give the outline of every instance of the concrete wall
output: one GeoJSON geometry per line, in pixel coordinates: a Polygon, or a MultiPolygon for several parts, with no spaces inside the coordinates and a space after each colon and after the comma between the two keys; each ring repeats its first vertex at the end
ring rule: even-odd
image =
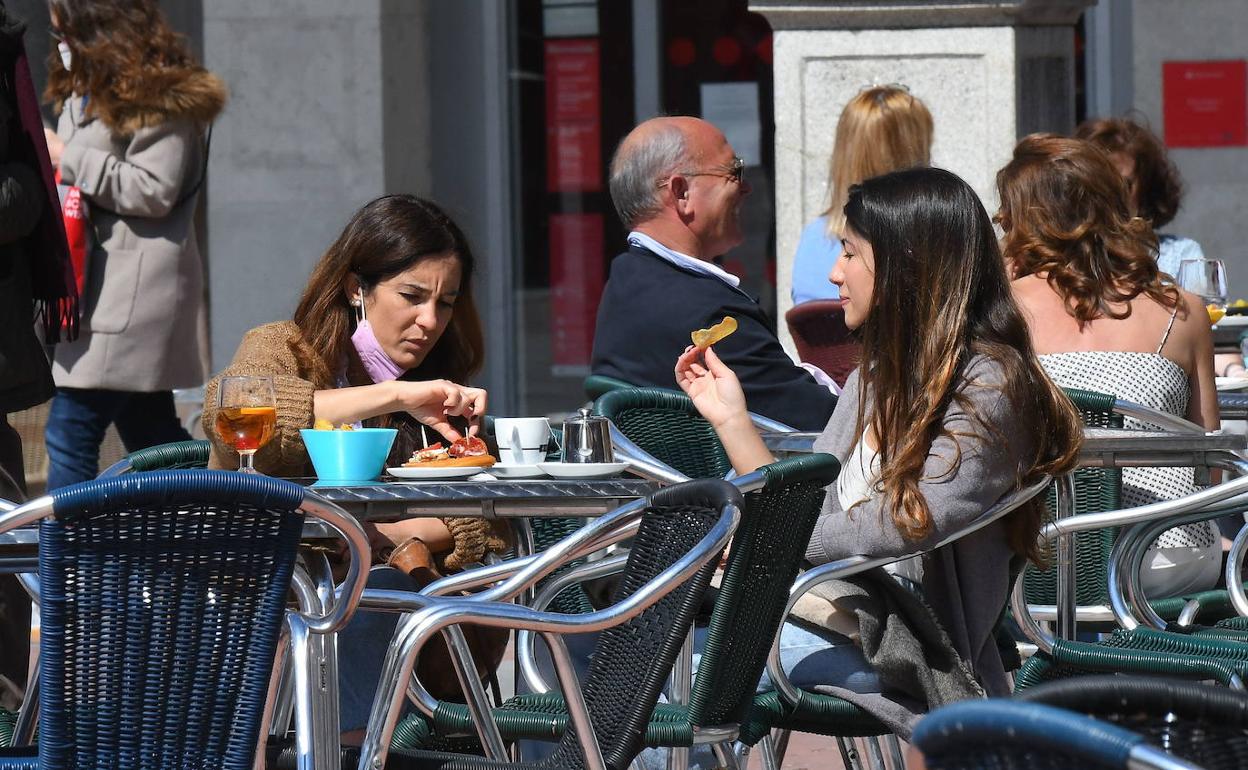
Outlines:
{"type": "MultiPolygon", "coordinates": [[[[1197,2],[1175,2],[1171,0],[1135,0],[1132,10],[1133,71],[1115,73],[1118,78],[1133,78],[1135,109],[1147,117],[1158,136],[1163,134],[1162,85],[1162,62],[1172,60],[1248,59],[1248,4],[1242,0],[1201,0],[1197,2]]],[[[1207,256],[1226,258],[1232,298],[1248,296],[1248,228],[1245,224],[1244,209],[1248,194],[1248,147],[1173,149],[1169,152],[1186,182],[1187,192],[1178,216],[1165,230],[1197,239],[1207,256]]]]}
{"type": "Polygon", "coordinates": [[[203,50],[206,65],[226,80],[232,100],[215,127],[210,164],[210,191],[207,210],[213,370],[226,365],[246,329],[268,321],[289,318],[312,265],[336,237],[353,211],[371,198],[389,192],[428,193],[430,157],[426,12],[424,0],[217,0],[203,6],[203,50]]]}
{"type": "MultiPolygon", "coordinates": [[[[934,122],[933,164],[959,174],[976,190],[991,214],[996,210],[995,173],[1008,160],[1018,137],[1035,130],[1068,131],[1073,127],[1073,30],[1069,27],[1023,27],[989,26],[930,29],[864,29],[778,30],[774,36],[776,121],[777,314],[780,319],[790,306],[792,260],[802,227],[826,208],[828,166],[839,115],[845,103],[868,84],[903,83],[930,108],[934,122]]],[[[787,330],[781,322],[780,337],[789,345],[787,330]]]]}

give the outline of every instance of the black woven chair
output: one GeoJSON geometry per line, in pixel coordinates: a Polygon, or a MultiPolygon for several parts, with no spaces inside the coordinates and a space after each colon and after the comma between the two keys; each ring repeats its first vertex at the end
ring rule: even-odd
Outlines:
{"type": "MultiPolygon", "coordinates": [[[[347,535],[353,559],[341,600],[328,615],[305,618],[316,630],[333,630],[346,622],[363,587],[361,560],[368,548],[366,535],[349,516],[292,483],[262,476],[221,471],[190,470],[131,474],[70,486],[0,517],[0,531],[39,522],[42,663],[39,675],[39,768],[251,768],[256,759],[290,585],[305,512],[314,513],[347,535]]],[[[26,767],[37,750],[29,748],[0,755],[0,768],[26,767]]]]}
{"type": "Polygon", "coordinates": [[[116,476],[125,473],[164,470],[207,468],[211,443],[206,440],[191,440],[163,444],[136,451],[101,472],[99,477],[103,478],[116,476]]]}
{"type": "MultiPolygon", "coordinates": [[[[406,633],[401,625],[396,637],[403,645],[388,656],[387,666],[402,660],[396,681],[405,682],[423,639],[456,622],[488,622],[541,632],[579,633],[602,629],[582,688],[561,678],[563,690],[579,696],[568,700],[574,714],[580,714],[594,735],[586,735],[573,716],[558,724],[551,717],[536,717],[547,724],[547,738],[560,741],[552,755],[538,762],[523,763],[426,751],[385,751],[385,727],[376,720],[379,706],[392,707],[403,699],[401,691],[385,692],[380,688],[360,761],[370,765],[383,759],[385,767],[499,768],[504,767],[584,768],[592,737],[607,768],[624,770],[643,747],[647,725],[724,545],[738,521],[742,495],[727,481],[700,480],[669,487],[592,525],[529,563],[531,571],[517,573],[512,582],[470,598],[424,597],[420,604],[427,607],[417,633],[406,633]],[[546,575],[578,547],[598,542],[601,533],[641,517],[628,555],[626,566],[611,607],[584,615],[546,613],[495,601],[521,593],[530,580],[546,575]],[[576,710],[582,692],[585,712],[576,710]]],[[[433,722],[451,721],[445,712],[457,708],[417,692],[418,705],[431,711],[433,722]]],[[[492,720],[489,727],[475,726],[484,737],[498,734],[492,720]]],[[[347,750],[344,765],[354,767],[358,756],[347,750]]],[[[470,721],[463,730],[475,729],[470,721]]]]}
{"type": "Polygon", "coordinates": [[[1083,677],[1044,684],[1019,692],[1015,699],[1060,707],[1112,723],[1146,737],[1149,742],[1171,754],[1211,770],[1242,768],[1248,761],[1248,693],[1190,682],[1156,678],[1106,675],[1083,677]]]}
{"type": "Polygon", "coordinates": [[[922,753],[928,770],[1070,770],[1074,768],[1094,770],[1179,770],[1196,766],[1177,762],[1163,751],[1149,744],[1145,737],[1106,722],[1052,706],[1001,699],[986,699],[955,703],[932,712],[918,724],[911,741],[922,753]]]}
{"type": "MultiPolygon", "coordinates": [[[[834,481],[840,465],[830,454],[811,454],[777,462],[732,482],[746,492],[744,515],[735,535],[710,621],[700,666],[687,704],[660,704],[646,729],[645,744],[652,747],[689,747],[697,743],[723,743],[752,714],[755,700],[766,701],[767,695],[754,695],[780,621],[789,586],[796,576],[825,494],[824,488],[834,481]]],[[[494,712],[503,738],[551,740],[562,734],[569,721],[565,699],[556,691],[518,696],[494,712]]],[[[395,730],[394,748],[418,748],[472,730],[468,707],[443,703],[432,722],[416,715],[408,718],[395,730]]],[[[517,640],[518,657],[530,654],[531,636],[522,633],[517,640]]],[[[538,610],[545,604],[539,595],[538,610]]]]}

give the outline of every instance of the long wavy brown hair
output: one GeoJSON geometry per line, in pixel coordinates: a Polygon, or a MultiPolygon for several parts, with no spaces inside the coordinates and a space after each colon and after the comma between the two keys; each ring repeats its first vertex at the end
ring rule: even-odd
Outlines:
{"type": "Polygon", "coordinates": [[[205,71],[194,59],[184,37],[170,27],[155,0],[48,0],[54,26],[72,52],[72,70],[65,70],[56,47],[52,46],[48,59],[48,81],[44,96],[59,112],[65,100],[75,94],[89,96],[85,109],[87,115],[100,118],[113,128],[126,124],[128,111],[156,100],[169,85],[205,71]]]}
{"type": "Polygon", "coordinates": [[[1015,278],[1042,274],[1054,291],[1064,298],[1067,311],[1081,327],[1100,317],[1123,319],[1131,315],[1129,302],[1142,294],[1171,309],[1181,300],[1175,287],[1164,284],[1155,261],[1157,241],[1149,222],[1130,213],[1125,184],[1107,155],[1089,142],[1047,134],[1032,134],[1017,143],[1011,162],[998,172],[997,183],[1001,204],[998,220],[1004,232],[1002,250],[1015,278]]]}
{"type": "Polygon", "coordinates": [[[350,338],[355,329],[355,315],[348,298],[349,279],[354,276],[366,294],[379,283],[408,270],[425,258],[454,254],[461,265],[461,283],[450,322],[421,364],[402,377],[413,380],[448,379],[463,384],[481,369],[484,357],[484,341],[472,289],[476,262],[463,231],[434,203],[411,195],[399,194],[376,198],[357,211],[314,268],[292,318],[310,347],[320,356],[329,372],[338,370],[352,349],[350,338]]]}
{"type": "MultiPolygon", "coordinates": [[[[862,328],[861,386],[872,395],[874,407],[868,419],[861,399],[855,436],[868,421],[877,440],[881,464],[879,487],[894,525],[907,539],[918,540],[932,532],[932,512],[919,486],[931,447],[938,437],[952,435],[943,422],[949,406],[955,402],[973,416],[976,434],[998,444],[1014,440],[980,414],[962,392],[971,358],[982,355],[997,363],[1004,379],[1000,385],[1016,422],[1010,431],[1032,438],[1031,454],[1020,462],[1015,488],[1073,469],[1083,434],[1080,419],[1067,397],[1045,375],[1033,351],[1025,321],[1012,296],[991,221],[974,191],[956,175],[940,169],[923,168],[889,173],[852,187],[845,210],[848,229],[871,243],[875,266],[872,309],[862,328]]],[[[1006,517],[1008,544],[1018,555],[1039,560],[1037,536],[1044,511],[1043,500],[1035,498],[1006,517]]]]}
{"type": "Polygon", "coordinates": [[[1143,125],[1127,118],[1087,120],[1076,128],[1075,137],[1092,143],[1109,154],[1120,153],[1132,159],[1135,166],[1132,178],[1127,181],[1129,189],[1134,192],[1137,215],[1149,220],[1154,229],[1160,229],[1173,220],[1180,207],[1184,187],[1177,167],[1169,158],[1162,141],[1143,125]]]}

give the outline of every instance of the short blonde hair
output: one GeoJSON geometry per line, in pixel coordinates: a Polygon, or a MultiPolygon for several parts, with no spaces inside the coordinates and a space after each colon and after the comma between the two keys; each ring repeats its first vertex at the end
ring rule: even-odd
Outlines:
{"type": "Polygon", "coordinates": [[[829,174],[830,205],[824,213],[828,219],[828,235],[834,240],[839,239],[845,226],[844,206],[847,201],[850,186],[888,172],[930,165],[930,155],[933,136],[933,120],[926,106],[903,86],[886,85],[867,87],[847,103],[839,118],[829,174]]]}

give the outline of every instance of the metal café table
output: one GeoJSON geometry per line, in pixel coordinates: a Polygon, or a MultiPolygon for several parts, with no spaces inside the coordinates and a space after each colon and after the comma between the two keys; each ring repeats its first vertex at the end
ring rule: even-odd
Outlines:
{"type": "MultiPolygon", "coordinates": [[[[1248,447],[1248,436],[1228,433],[1194,433],[1086,428],[1078,462],[1080,467],[1227,467],[1241,475],[1248,474],[1248,463],[1234,453],[1248,447]]],[[[1075,638],[1074,535],[1064,534],[1058,537],[1056,545],[1058,637],[1075,638]]],[[[774,454],[785,455],[811,452],[817,432],[762,433],[763,441],[774,454]]],[[[1074,475],[1068,475],[1058,480],[1056,519],[1074,515],[1074,475]]]]}
{"type": "MultiPolygon", "coordinates": [[[[362,483],[321,482],[311,478],[295,480],[363,521],[388,521],[419,517],[479,517],[489,519],[515,519],[549,517],[584,517],[599,516],[658,489],[658,483],[626,475],[601,479],[565,480],[546,478],[518,480],[508,479],[437,481],[390,480],[362,483]]],[[[305,526],[305,536],[317,535],[305,526]]]]}

